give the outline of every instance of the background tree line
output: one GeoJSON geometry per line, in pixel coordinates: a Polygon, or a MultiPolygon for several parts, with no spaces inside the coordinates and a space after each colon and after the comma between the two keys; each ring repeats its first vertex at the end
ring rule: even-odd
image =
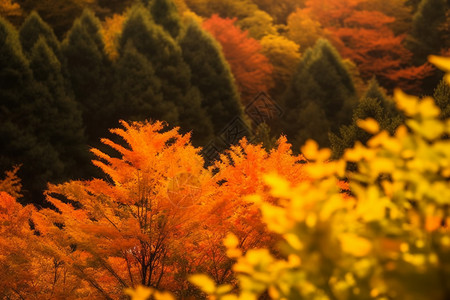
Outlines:
{"type": "Polygon", "coordinates": [[[7,170],[18,164],[22,165],[19,175],[23,180],[25,199],[42,199],[41,193],[47,182],[62,182],[70,178],[87,178],[99,174],[90,165],[89,147],[101,147],[100,138],[109,137],[107,129],[118,126],[117,120],[164,120],[172,126],[180,126],[184,132],[192,131],[194,145],[203,146],[217,139],[232,119],[239,116],[253,132],[257,126],[242,112],[259,91],[266,91],[284,109],[282,120],[269,121],[265,135],[269,141],[282,134],[287,134],[295,152],[309,138],[314,138],[323,146],[332,146],[336,157],[364,135],[355,124],[357,118],[368,116],[375,117],[383,127],[394,130],[402,118],[394,109],[389,96],[394,85],[423,94],[436,94],[442,109],[447,107],[449,94],[445,84],[437,86],[443,74],[426,63],[427,55],[448,53],[449,4],[446,0],[397,1],[363,0],[282,1],[238,0],[217,1],[203,0],[152,0],[104,1],[100,0],[40,1],[19,1],[5,0],[0,2],[1,22],[2,47],[1,52],[1,143],[0,169],[7,170]]]}

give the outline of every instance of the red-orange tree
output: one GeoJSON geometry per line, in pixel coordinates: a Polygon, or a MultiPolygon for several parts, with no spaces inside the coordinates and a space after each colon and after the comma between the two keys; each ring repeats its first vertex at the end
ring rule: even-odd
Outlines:
{"type": "Polygon", "coordinates": [[[221,44],[224,55],[230,66],[238,87],[241,94],[241,100],[246,104],[256,96],[260,91],[266,91],[273,86],[273,82],[271,76],[273,68],[268,59],[261,52],[261,46],[258,41],[248,36],[247,31],[243,31],[235,25],[236,19],[222,18],[217,15],[214,15],[203,23],[203,28],[210,32],[218,41],[221,44]]]}
{"type": "Polygon", "coordinates": [[[187,239],[192,239],[193,228],[196,224],[196,211],[202,204],[202,193],[204,178],[209,178],[208,172],[203,168],[203,161],[198,152],[189,142],[190,135],[180,135],[177,129],[168,130],[161,122],[151,123],[131,123],[122,122],[124,129],[114,129],[110,131],[123,139],[125,146],[106,138],[101,141],[119,154],[116,158],[96,149],[91,150],[99,158],[93,163],[102,169],[106,178],[87,181],[74,181],[59,185],[50,185],[47,195],[48,200],[58,211],[48,209],[43,211],[37,227],[58,252],[62,260],[80,277],[91,285],[101,297],[109,299],[120,297],[125,287],[141,284],[149,286],[164,288],[170,287],[170,274],[177,271],[176,254],[184,252],[183,247],[187,239]]]}
{"type": "Polygon", "coordinates": [[[17,201],[17,197],[21,197],[21,185],[20,180],[16,175],[17,167],[12,171],[6,172],[6,177],[0,180],[0,294],[3,299],[81,299],[89,296],[89,288],[77,277],[69,273],[65,265],[53,255],[49,255],[50,251],[45,241],[38,236],[31,225],[39,220],[38,211],[31,205],[23,206],[17,201]]]}
{"type": "Polygon", "coordinates": [[[410,90],[417,85],[417,81],[429,75],[432,68],[428,65],[416,67],[411,65],[412,53],[403,46],[404,35],[395,36],[393,32],[388,25],[396,20],[395,18],[387,16],[381,12],[360,9],[367,0],[307,0],[305,10],[311,17],[317,19],[327,30],[331,36],[331,41],[337,48],[343,57],[351,59],[358,65],[362,77],[366,79],[375,76],[385,86],[391,88],[395,86],[410,90]]]}
{"type": "MultiPolygon", "coordinates": [[[[231,267],[233,262],[227,257],[221,242],[226,235],[231,232],[238,237],[240,246],[244,251],[264,245],[272,247],[276,238],[268,233],[265,226],[260,219],[260,213],[257,207],[246,200],[246,197],[255,193],[265,193],[268,188],[262,180],[263,174],[270,173],[282,174],[297,183],[307,179],[303,171],[302,156],[292,154],[291,147],[284,136],[277,141],[277,147],[268,152],[260,145],[249,144],[244,138],[239,145],[232,146],[230,150],[221,155],[220,159],[210,170],[216,169],[211,184],[214,191],[211,195],[214,200],[210,203],[210,207],[205,212],[203,226],[200,230],[201,240],[201,254],[205,259],[196,271],[202,271],[209,274],[217,282],[223,283],[232,281],[231,267]]],[[[265,201],[273,202],[272,198],[266,197],[265,201]]]]}

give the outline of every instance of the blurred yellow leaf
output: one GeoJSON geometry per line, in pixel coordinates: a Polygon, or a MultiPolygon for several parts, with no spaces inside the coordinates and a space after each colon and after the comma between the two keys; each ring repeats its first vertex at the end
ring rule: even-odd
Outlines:
{"type": "Polygon", "coordinates": [[[362,120],[363,119],[357,120],[357,126],[361,128],[369,133],[374,134],[378,132],[380,128],[378,123],[375,119],[371,118],[366,118],[368,119],[362,120]]]}
{"type": "Polygon", "coordinates": [[[152,295],[153,291],[153,290],[147,287],[141,286],[139,286],[135,289],[129,288],[125,289],[125,294],[129,295],[130,296],[132,300],[146,300],[152,295]]]}
{"type": "Polygon", "coordinates": [[[207,275],[201,274],[197,274],[189,277],[189,281],[193,284],[197,286],[203,291],[208,294],[211,294],[215,292],[216,288],[215,282],[209,277],[207,275]]]}
{"type": "Polygon", "coordinates": [[[318,145],[316,141],[309,139],[309,141],[308,139],[303,147],[301,147],[301,152],[305,157],[306,159],[310,160],[314,160],[316,159],[319,152],[318,147],[318,145]]]}
{"type": "Polygon", "coordinates": [[[370,241],[364,238],[363,238],[351,233],[343,233],[345,234],[341,234],[338,238],[340,240],[342,249],[345,252],[354,256],[359,257],[366,256],[371,250],[372,249],[372,245],[370,241]]]}

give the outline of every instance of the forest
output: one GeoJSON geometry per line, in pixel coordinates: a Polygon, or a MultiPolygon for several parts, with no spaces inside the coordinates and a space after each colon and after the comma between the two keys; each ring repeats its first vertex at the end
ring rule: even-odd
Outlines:
{"type": "Polygon", "coordinates": [[[218,299],[322,299],[339,300],[362,299],[450,299],[450,0],[63,0],[0,0],[0,299],[218,299]]]}

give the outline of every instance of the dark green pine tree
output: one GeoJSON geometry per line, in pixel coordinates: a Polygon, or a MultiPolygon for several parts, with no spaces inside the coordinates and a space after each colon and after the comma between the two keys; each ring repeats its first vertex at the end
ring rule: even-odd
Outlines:
{"type": "Polygon", "coordinates": [[[37,112],[40,117],[39,123],[35,125],[36,135],[39,139],[48,141],[55,149],[64,165],[64,174],[58,178],[61,181],[83,177],[83,167],[89,165],[88,150],[84,134],[81,111],[80,107],[65,89],[65,82],[61,70],[61,65],[55,54],[47,44],[45,39],[42,36],[35,44],[31,51],[30,62],[30,66],[36,82],[42,90],[42,98],[37,112]]]}
{"type": "Polygon", "coordinates": [[[112,97],[111,93],[112,79],[112,67],[104,50],[104,45],[100,31],[100,22],[91,11],[85,10],[80,18],[75,21],[65,40],[63,41],[62,48],[67,65],[69,79],[77,102],[81,105],[88,143],[92,146],[97,145],[100,138],[105,136],[108,131],[106,109],[108,103],[112,97]]]}
{"type": "Polygon", "coordinates": [[[168,32],[169,32],[172,37],[175,38],[179,35],[181,28],[181,22],[179,14],[175,5],[172,0],[152,0],[143,2],[149,2],[149,6],[151,14],[155,23],[160,25],[168,32]]]}
{"type": "Polygon", "coordinates": [[[427,61],[428,54],[439,54],[440,50],[445,47],[443,43],[445,43],[443,32],[439,28],[446,21],[447,0],[422,0],[419,5],[417,10],[413,17],[412,28],[407,41],[408,48],[413,52],[417,64],[422,64],[427,61]]]}
{"type": "Polygon", "coordinates": [[[6,21],[0,18],[0,146],[0,170],[9,170],[15,165],[22,165],[18,175],[23,181],[24,202],[41,204],[43,200],[42,192],[46,186],[47,182],[57,178],[61,173],[63,165],[56,150],[47,140],[41,139],[36,135],[37,131],[36,124],[40,123],[42,117],[39,113],[43,91],[33,79],[32,72],[22,50],[17,31],[6,21]]]}
{"type": "Polygon", "coordinates": [[[202,105],[210,117],[213,120],[214,132],[218,136],[228,123],[236,117],[243,116],[243,109],[241,105],[232,74],[229,66],[222,54],[220,46],[211,35],[204,31],[194,20],[190,20],[185,32],[179,42],[182,49],[184,61],[190,66],[191,72],[191,84],[198,87],[203,96],[203,100],[202,105]]]}
{"type": "Polygon", "coordinates": [[[436,88],[433,96],[437,104],[441,110],[441,119],[445,120],[449,118],[450,116],[450,87],[445,80],[441,80],[437,87],[436,88]]]}
{"type": "Polygon", "coordinates": [[[154,68],[155,74],[161,82],[161,88],[164,101],[173,102],[176,106],[179,113],[179,123],[170,125],[179,125],[183,131],[193,131],[193,140],[195,144],[201,145],[209,141],[212,135],[212,126],[211,121],[204,110],[201,106],[202,98],[197,88],[191,85],[191,73],[189,67],[183,60],[181,48],[175,41],[161,26],[154,23],[147,9],[141,6],[136,6],[131,10],[129,18],[125,22],[119,42],[119,54],[123,55],[126,44],[131,41],[138,52],[144,55],[154,68]]]}
{"type": "Polygon", "coordinates": [[[19,33],[22,46],[24,53],[29,56],[33,47],[40,37],[44,38],[47,45],[49,46],[60,61],[62,57],[59,42],[54,33],[52,28],[46,23],[42,19],[37,12],[33,11],[25,20],[20,29],[19,33]]]}
{"type": "Polygon", "coordinates": [[[340,126],[350,122],[352,109],[355,104],[355,91],[351,76],[343,64],[340,56],[330,43],[325,40],[319,40],[313,48],[306,51],[283,98],[285,109],[285,116],[281,125],[281,131],[291,139],[294,149],[298,149],[309,138],[316,140],[322,146],[329,146],[328,133],[337,131],[340,126]]]}
{"type": "Polygon", "coordinates": [[[156,76],[152,65],[147,58],[136,50],[132,42],[130,40],[125,47],[122,54],[116,63],[115,68],[115,80],[114,89],[115,101],[112,101],[108,109],[113,122],[117,123],[118,119],[140,121],[147,119],[160,120],[164,120],[171,124],[176,124],[178,121],[178,112],[174,103],[169,101],[163,101],[161,82],[156,76]]]}
{"type": "Polygon", "coordinates": [[[403,115],[398,112],[395,107],[395,103],[391,100],[389,100],[379,86],[376,80],[372,79],[366,92],[361,99],[353,112],[352,123],[349,125],[344,125],[339,128],[339,134],[330,133],[330,137],[331,147],[333,151],[333,156],[337,158],[341,157],[345,150],[354,146],[355,142],[359,141],[364,144],[370,139],[371,135],[357,126],[357,120],[361,119],[372,118],[378,122],[381,128],[393,134],[395,130],[404,120],[403,115]]]}

